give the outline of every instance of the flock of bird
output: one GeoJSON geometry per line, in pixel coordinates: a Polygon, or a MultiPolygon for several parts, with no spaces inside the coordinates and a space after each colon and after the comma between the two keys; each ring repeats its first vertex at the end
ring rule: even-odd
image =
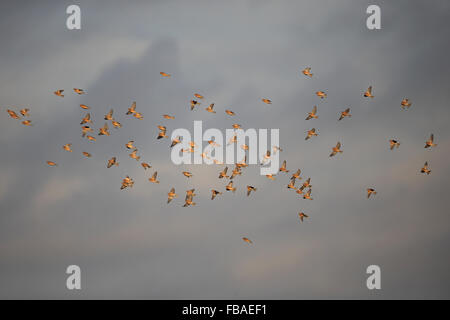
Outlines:
{"type": "MultiPolygon", "coordinates": [[[[293,190],[305,199],[313,200],[311,195],[312,191],[311,178],[307,178],[299,187],[295,186],[296,182],[302,179],[301,170],[297,169],[291,176],[287,188],[293,190]]],[[[241,162],[236,163],[234,168],[229,176],[227,165],[219,174],[218,179],[229,179],[228,183],[224,189],[228,192],[236,192],[233,182],[235,177],[242,174],[242,169],[248,167],[245,156],[241,162]]],[[[92,127],[93,123],[90,112],[84,115],[80,123],[81,129],[81,136],[92,142],[96,141],[92,127]]],[[[32,126],[29,109],[25,108],[17,112],[8,108],[7,112],[12,119],[21,120],[23,125],[32,126]]],[[[194,198],[196,194],[194,188],[186,191],[183,207],[195,206],[194,198]]],[[[278,146],[274,146],[272,150],[267,150],[260,164],[265,165],[269,163],[273,154],[284,151],[278,146]]],[[[125,114],[140,120],[144,119],[143,114],[137,111],[136,102],[133,102],[125,114]]],[[[130,151],[129,156],[139,162],[141,158],[138,154],[138,150],[134,145],[134,141],[130,140],[125,146],[130,151]]],[[[112,126],[117,129],[121,128],[122,124],[115,120],[113,108],[104,117],[105,121],[110,121],[112,126]]],[[[205,99],[202,94],[194,93],[195,99],[190,100],[190,111],[201,105],[199,101],[205,99]]],[[[120,189],[133,188],[134,180],[127,175],[122,181],[120,189]]],[[[338,141],[331,151],[329,157],[333,157],[343,152],[341,143],[338,141]]],[[[98,136],[110,136],[108,122],[98,129],[98,136]]],[[[168,139],[166,126],[158,125],[159,133],[157,139],[168,139]]],[[[318,119],[318,109],[316,105],[307,115],[306,120],[318,119]]],[[[173,186],[168,193],[167,204],[178,197],[173,186]]],[[[425,148],[432,148],[436,146],[433,133],[425,143],[425,148]]],[[[319,134],[317,128],[311,128],[304,139],[308,140],[319,134]]],[[[113,157],[106,162],[107,169],[119,165],[117,158],[113,157]]],[[[351,117],[350,107],[340,113],[339,121],[351,117]]],[[[406,97],[400,104],[401,108],[408,109],[413,105],[406,97]]],[[[182,152],[196,152],[197,145],[191,141],[188,149],[182,149],[182,152]]],[[[419,172],[429,175],[431,170],[427,161],[419,172]]],[[[148,179],[150,183],[160,184],[157,178],[158,172],[154,171],[152,176],[148,179]]],[[[390,149],[399,148],[400,142],[394,139],[389,140],[390,149]]],[[[367,199],[377,194],[376,189],[370,186],[367,190],[367,199]]],[[[278,172],[289,173],[286,160],[284,160],[278,172]]],[[[219,190],[211,189],[211,201],[223,193],[219,190]]],[[[364,97],[374,99],[371,86],[363,93],[364,97]]],[[[313,77],[310,66],[302,70],[303,75],[307,77],[313,77]]],[[[257,188],[247,184],[246,195],[250,196],[252,192],[256,192],[257,188]]],[[[181,137],[176,137],[171,141],[170,148],[182,142],[181,137]]],[[[327,94],[322,90],[315,93],[321,100],[327,98],[327,94]]],[[[73,152],[71,142],[61,147],[68,152],[73,152]]],[[[83,89],[73,88],[74,92],[79,95],[87,94],[83,89]]],[[[57,96],[64,98],[64,90],[60,89],[53,93],[57,96]]],[[[205,110],[211,113],[216,113],[212,102],[205,110]]],[[[146,162],[140,162],[145,171],[153,167],[146,162]]],[[[309,216],[301,211],[298,215],[301,222],[309,216]]],[[[237,143],[237,135],[234,135],[227,144],[237,143]]],[[[174,116],[165,114],[161,117],[167,120],[175,119],[174,116]]],[[[59,166],[56,162],[48,160],[47,165],[53,167],[59,166]]],[[[272,104],[271,99],[261,98],[262,102],[266,104],[272,104]]],[[[232,117],[236,115],[232,110],[225,110],[226,114],[232,117]]],[[[188,178],[193,176],[191,172],[183,171],[183,175],[188,178]]],[[[160,72],[161,77],[170,78],[171,74],[160,72]]],[[[80,104],[80,108],[84,110],[92,109],[84,104],[80,104]]],[[[243,236],[242,240],[248,243],[254,243],[248,238],[243,236]]],[[[241,129],[240,124],[232,124],[233,129],[241,129]]],[[[239,147],[248,152],[249,147],[245,144],[239,147]]],[[[275,180],[274,174],[268,174],[267,179],[275,180]]],[[[81,152],[85,157],[90,158],[91,154],[87,152],[81,152]]],[[[213,140],[207,142],[214,146],[220,146],[213,140]]],[[[210,157],[205,153],[201,153],[201,157],[210,157]]],[[[215,164],[223,164],[215,159],[215,164]]]]}

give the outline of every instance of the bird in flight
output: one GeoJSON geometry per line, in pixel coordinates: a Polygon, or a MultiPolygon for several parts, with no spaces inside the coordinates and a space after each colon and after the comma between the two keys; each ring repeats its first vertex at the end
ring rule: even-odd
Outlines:
{"type": "Polygon", "coordinates": [[[202,104],[200,103],[199,102],[195,100],[191,100],[190,103],[190,110],[192,111],[195,107],[196,106],[202,104]]]}
{"type": "Polygon", "coordinates": [[[128,187],[132,188],[134,184],[134,180],[132,179],[128,176],[125,177],[127,178],[124,178],[122,182],[121,189],[122,190],[128,187]]]}
{"type": "Polygon", "coordinates": [[[267,174],[266,177],[271,180],[275,180],[275,176],[274,178],[273,174],[267,174]]]}
{"type": "Polygon", "coordinates": [[[108,160],[107,167],[108,168],[110,168],[115,165],[116,166],[117,166],[118,168],[119,164],[116,160],[116,157],[112,157],[112,158],[108,160]]]}
{"type": "Polygon", "coordinates": [[[426,161],[424,165],[421,169],[421,173],[426,173],[428,176],[431,172],[431,169],[429,169],[428,161],[427,163],[426,161]]]}
{"type": "Polygon", "coordinates": [[[213,110],[214,106],[214,103],[212,103],[206,108],[205,109],[205,110],[211,113],[215,113],[217,112],[213,110]]]}
{"type": "Polygon", "coordinates": [[[82,94],[86,94],[85,93],[83,89],[76,88],[73,88],[74,92],[80,95],[82,94]]]}
{"type": "Polygon", "coordinates": [[[86,138],[91,141],[95,142],[96,140],[96,138],[92,136],[88,135],[87,134],[86,138]]]}
{"type": "Polygon", "coordinates": [[[127,149],[136,149],[134,145],[133,146],[134,142],[135,141],[131,141],[127,142],[125,146],[126,146],[127,149]]]}
{"type": "Polygon", "coordinates": [[[310,129],[312,130],[308,130],[307,135],[305,138],[305,140],[309,140],[311,137],[316,136],[319,134],[317,133],[315,128],[310,129]]]}
{"type": "Polygon", "coordinates": [[[311,112],[308,113],[308,115],[305,120],[309,120],[313,118],[316,119],[318,118],[317,111],[317,106],[314,106],[311,112]]]}
{"type": "Polygon", "coordinates": [[[144,169],[145,170],[149,169],[150,167],[151,169],[151,165],[147,164],[149,163],[143,162],[142,161],[141,165],[144,169]]]}
{"type": "Polygon", "coordinates": [[[158,127],[160,131],[158,134],[157,139],[165,138],[169,138],[168,137],[166,134],[166,127],[164,126],[158,126],[158,127]]]}
{"type": "Polygon", "coordinates": [[[290,171],[286,169],[286,160],[284,160],[281,167],[279,169],[280,172],[283,172],[287,173],[290,171]]]}
{"type": "Polygon", "coordinates": [[[327,97],[327,94],[323,91],[317,91],[316,94],[319,98],[323,99],[327,97]]]}
{"type": "Polygon", "coordinates": [[[90,113],[87,113],[82,120],[80,124],[81,125],[88,123],[92,123],[91,117],[90,113]]]}
{"type": "Polygon", "coordinates": [[[390,145],[390,150],[392,150],[396,147],[397,149],[400,145],[400,142],[396,141],[398,140],[392,139],[390,141],[389,139],[390,145]]]}
{"type": "Polygon", "coordinates": [[[304,218],[308,218],[309,216],[302,212],[301,211],[298,215],[302,223],[304,220],[304,218]]]}
{"type": "Polygon", "coordinates": [[[93,132],[93,129],[88,126],[83,126],[82,129],[82,137],[85,137],[88,132],[93,132]]]}
{"type": "Polygon", "coordinates": [[[121,123],[120,123],[117,121],[113,119],[111,122],[114,127],[116,128],[120,128],[122,127],[121,123]]]}
{"type": "Polygon", "coordinates": [[[182,174],[188,178],[192,177],[193,176],[192,173],[185,171],[183,171],[182,174]]]}
{"type": "Polygon", "coordinates": [[[108,120],[112,121],[113,119],[113,112],[114,112],[112,108],[108,113],[108,114],[105,115],[104,120],[108,120]]]}
{"type": "Polygon", "coordinates": [[[262,98],[262,102],[264,102],[266,104],[272,104],[272,101],[270,99],[262,98]]]}
{"type": "Polygon", "coordinates": [[[92,157],[92,155],[90,153],[86,152],[82,152],[83,155],[88,158],[92,157]]]}
{"type": "Polygon", "coordinates": [[[64,93],[63,95],[64,90],[62,89],[58,89],[60,90],[57,90],[53,93],[56,95],[62,97],[64,97],[64,93]]]}
{"type": "Polygon", "coordinates": [[[175,188],[171,188],[171,189],[168,194],[168,198],[167,203],[170,203],[172,199],[173,200],[176,196],[177,198],[177,194],[175,192],[175,188]]]}
{"type": "Polygon", "coordinates": [[[135,114],[136,112],[136,101],[132,102],[132,104],[130,108],[129,106],[127,113],[126,111],[126,115],[128,115],[135,114]]]}
{"type": "Polygon", "coordinates": [[[139,157],[137,154],[138,149],[135,149],[129,154],[130,158],[135,159],[137,161],[141,160],[140,159],[140,155],[139,157]]]}
{"type": "Polygon", "coordinates": [[[159,183],[161,182],[157,180],[157,171],[155,171],[152,176],[152,177],[149,178],[149,181],[153,183],[159,183]]]}
{"type": "Polygon", "coordinates": [[[164,77],[171,77],[171,74],[166,73],[164,72],[160,72],[160,75],[164,77]]]}
{"type": "Polygon", "coordinates": [[[401,108],[404,109],[409,109],[409,107],[413,104],[408,100],[410,99],[404,98],[401,102],[401,108]]]}
{"type": "Polygon", "coordinates": [[[311,188],[309,189],[308,190],[303,196],[303,200],[304,199],[314,200],[313,199],[311,196],[311,190],[312,192],[311,188]]]}
{"type": "Polygon", "coordinates": [[[192,206],[197,205],[195,204],[197,203],[193,202],[193,198],[195,194],[192,192],[186,194],[185,203],[183,206],[183,207],[192,206]]]}
{"type": "Polygon", "coordinates": [[[22,124],[26,126],[32,126],[31,121],[32,120],[25,120],[21,122],[23,123],[22,124]]]}
{"type": "Polygon", "coordinates": [[[91,108],[89,106],[82,104],[80,104],[80,108],[85,109],[83,110],[88,110],[91,108]]]}
{"type": "Polygon", "coordinates": [[[254,243],[249,239],[246,237],[242,237],[242,240],[249,244],[250,244],[254,243]]]}
{"type": "Polygon", "coordinates": [[[224,178],[228,178],[230,177],[226,175],[228,167],[226,167],[219,173],[219,177],[218,177],[219,179],[224,178]]]}
{"type": "Polygon", "coordinates": [[[72,152],[71,146],[73,145],[70,143],[65,145],[64,144],[63,148],[65,151],[72,152]]]}
{"type": "Polygon", "coordinates": [[[367,198],[368,198],[372,195],[376,195],[377,193],[374,188],[367,188],[367,198]]]}
{"type": "Polygon", "coordinates": [[[23,108],[25,109],[21,109],[20,112],[23,117],[29,117],[29,109],[27,108],[23,108]]]}
{"type": "Polygon", "coordinates": [[[211,200],[214,200],[217,195],[221,195],[223,193],[221,192],[220,192],[214,189],[211,190],[212,195],[211,196],[211,200]]]}
{"type": "Polygon", "coordinates": [[[175,117],[170,115],[165,114],[165,115],[162,116],[166,119],[175,119],[175,117]]]}
{"type": "Polygon", "coordinates": [[[372,86],[367,87],[369,88],[364,92],[364,97],[367,97],[374,98],[373,94],[372,93],[372,86]]]}
{"type": "Polygon", "coordinates": [[[229,191],[235,192],[236,190],[235,186],[234,188],[233,185],[233,181],[230,181],[226,187],[226,190],[229,191]]]}
{"type": "Polygon", "coordinates": [[[253,187],[254,186],[247,185],[247,196],[249,196],[253,190],[253,192],[257,191],[257,188],[253,187]]]}
{"type": "Polygon", "coordinates": [[[194,96],[199,99],[204,99],[204,96],[200,94],[196,93],[195,92],[194,96]]]}
{"type": "Polygon", "coordinates": [[[56,163],[52,161],[46,161],[47,164],[52,167],[57,166],[57,163],[56,163]]]}
{"type": "Polygon", "coordinates": [[[340,118],[337,120],[341,120],[346,117],[351,117],[350,110],[350,108],[348,108],[342,112],[341,113],[340,118]]]}
{"type": "Polygon", "coordinates": [[[434,144],[434,134],[431,134],[429,139],[426,141],[425,148],[431,148],[435,146],[437,146],[437,144],[434,144]]]}
{"type": "Polygon", "coordinates": [[[108,130],[108,124],[106,123],[105,122],[104,126],[99,129],[99,134],[97,135],[104,135],[109,136],[110,134],[108,130]]]}
{"type": "Polygon", "coordinates": [[[341,143],[339,142],[337,142],[336,146],[332,148],[332,154],[331,152],[330,157],[332,157],[336,155],[337,153],[341,153],[344,152],[340,149],[341,147],[341,143]]]}
{"type": "Polygon", "coordinates": [[[299,169],[294,173],[292,174],[291,179],[299,179],[299,180],[301,179],[300,174],[301,174],[301,170],[299,169]]]}
{"type": "Polygon", "coordinates": [[[302,73],[306,76],[312,77],[313,75],[311,72],[311,67],[308,67],[304,69],[303,68],[302,73]]]}
{"type": "Polygon", "coordinates": [[[20,117],[16,114],[17,113],[9,109],[7,111],[10,117],[14,119],[20,119],[20,117]]]}
{"type": "Polygon", "coordinates": [[[225,113],[231,116],[234,116],[235,114],[233,111],[229,110],[225,110],[225,113]]]}

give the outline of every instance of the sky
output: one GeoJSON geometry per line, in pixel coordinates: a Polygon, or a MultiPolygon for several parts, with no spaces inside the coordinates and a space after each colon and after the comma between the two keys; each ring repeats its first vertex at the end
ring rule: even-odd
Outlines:
{"type": "Polygon", "coordinates": [[[66,29],[66,9],[73,1],[0,2],[0,216],[0,299],[450,299],[450,202],[446,189],[450,181],[450,107],[448,43],[450,8],[449,1],[335,1],[327,0],[305,1],[76,1],[81,9],[81,30],[66,29]],[[166,125],[168,135],[177,128],[192,130],[194,120],[203,120],[203,127],[224,130],[239,122],[244,128],[280,129],[280,160],[286,160],[290,174],[278,173],[274,182],[259,174],[259,165],[251,165],[235,178],[236,193],[224,191],[227,181],[216,179],[224,165],[175,165],[170,161],[170,139],[157,140],[158,125],[166,125]],[[90,105],[95,131],[104,124],[103,116],[113,107],[115,118],[124,125],[119,129],[110,128],[111,137],[98,137],[94,144],[81,137],[80,122],[85,113],[78,105],[90,105]],[[305,200],[286,187],[291,173],[301,168],[303,180],[311,176],[313,201],[305,200]],[[81,269],[81,290],[66,289],[66,267],[77,264],[81,269]],[[368,30],[366,8],[373,3],[381,7],[381,30],[368,30]],[[366,268],[377,264],[381,270],[381,290],[368,290],[366,268]],[[6,109],[18,110],[29,107],[33,126],[27,127],[8,116],[6,109]],[[133,139],[142,159],[153,166],[147,171],[129,156],[124,144],[133,139]],[[124,114],[134,100],[145,118],[140,121],[124,114]],[[183,208],[185,190],[196,188],[195,206],[183,208]],[[199,108],[190,112],[189,103],[195,92],[206,96],[199,108]],[[120,191],[121,181],[127,174],[135,180],[134,187],[120,191]],[[331,148],[340,140],[344,152],[330,159],[331,148]],[[423,145],[432,132],[438,146],[426,150],[423,145]],[[318,106],[319,119],[304,120],[314,105],[318,106]],[[121,165],[107,170],[106,161],[115,155],[121,165]],[[339,113],[350,106],[352,117],[338,122],[339,113]],[[167,205],[167,193],[174,186],[179,197],[167,205]],[[305,142],[306,132],[314,126],[320,134],[305,142]],[[413,103],[409,110],[402,110],[399,103],[406,97],[413,103]],[[389,138],[401,142],[399,149],[389,150],[389,138]],[[368,86],[373,86],[374,99],[362,97],[368,86]],[[431,175],[419,173],[426,160],[430,165],[431,175]],[[248,183],[259,189],[249,197],[245,196],[248,183]],[[217,114],[210,114],[203,109],[214,101],[217,114]],[[224,192],[212,202],[210,197],[211,188],[224,192]],[[311,66],[313,78],[304,77],[300,70],[311,66]],[[161,184],[147,182],[155,169],[161,184]],[[368,200],[365,191],[372,186],[378,193],[368,200]],[[320,100],[314,92],[325,90],[328,98],[320,100]],[[310,216],[302,224],[297,216],[300,211],[310,216]],[[87,94],[77,96],[71,88],[83,88],[87,94]],[[56,89],[65,89],[64,99],[53,94],[56,89]],[[235,119],[226,115],[224,109],[234,110],[235,119]],[[72,154],[61,148],[72,142],[72,154]],[[58,162],[58,167],[48,167],[46,160],[58,162]],[[273,100],[271,106],[261,102],[261,97],[273,100]],[[183,177],[182,170],[194,173],[192,178],[183,177]],[[162,119],[163,114],[175,115],[175,120],[162,119]],[[171,73],[171,78],[161,78],[160,71],[171,73]],[[82,151],[93,153],[90,159],[83,158],[82,151]],[[247,236],[254,244],[241,241],[247,236]]]}

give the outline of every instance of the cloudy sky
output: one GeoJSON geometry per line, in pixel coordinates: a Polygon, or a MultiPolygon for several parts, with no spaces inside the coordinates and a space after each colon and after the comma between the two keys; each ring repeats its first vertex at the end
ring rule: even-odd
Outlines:
{"type": "Polygon", "coordinates": [[[446,189],[450,181],[449,70],[450,3],[446,1],[338,1],[326,0],[304,1],[77,1],[81,8],[81,31],[66,29],[66,8],[72,1],[2,1],[0,9],[0,298],[27,298],[250,299],[279,299],[340,298],[347,299],[450,298],[450,200],[446,189]],[[168,139],[156,140],[157,125],[167,125],[169,135],[175,128],[193,129],[193,120],[203,120],[203,128],[229,129],[234,122],[246,128],[280,128],[281,160],[287,160],[288,170],[301,169],[303,178],[311,177],[314,201],[304,200],[287,187],[290,175],[280,173],[274,182],[259,174],[259,166],[251,166],[235,179],[236,193],[225,193],[226,181],[216,179],[223,166],[190,165],[175,166],[171,163],[168,139]],[[95,130],[104,125],[103,116],[112,108],[123,127],[92,143],[80,136],[81,103],[90,105],[95,130]],[[73,263],[81,267],[82,291],[67,291],[65,268],[73,263]],[[371,4],[381,5],[382,29],[373,31],[366,29],[366,7],[371,4]],[[373,264],[381,266],[381,290],[366,289],[366,268],[373,264]],[[17,110],[29,107],[33,126],[26,127],[6,114],[6,108],[17,110]],[[133,139],[141,157],[154,167],[146,171],[129,156],[124,144],[133,139]],[[184,192],[195,187],[197,206],[183,209],[184,192]],[[189,112],[189,102],[197,91],[206,97],[199,109],[189,112]],[[127,117],[124,113],[134,100],[145,120],[127,117]],[[136,181],[133,188],[120,191],[120,183],[127,174],[136,181]],[[342,142],[344,153],[332,158],[327,157],[338,140],[342,142]],[[313,105],[318,105],[320,119],[304,120],[313,105]],[[174,186],[180,197],[167,205],[167,191],[174,186]],[[434,132],[437,148],[423,149],[426,140],[434,132]],[[305,142],[305,132],[315,126],[320,135],[305,142]],[[350,106],[352,118],[337,121],[340,112],[350,106]],[[362,94],[369,85],[373,86],[375,99],[365,99],[362,94]],[[106,169],[106,160],[117,156],[120,166],[106,169]],[[433,171],[428,177],[419,172],[426,160],[433,171]],[[368,201],[365,188],[374,186],[379,193],[368,201]],[[388,139],[399,139],[400,148],[390,152],[388,139]],[[147,181],[154,169],[158,171],[159,186],[147,181]],[[409,110],[400,109],[401,99],[408,98],[413,102],[409,110]],[[312,66],[313,78],[307,78],[299,72],[305,67],[312,66]],[[245,185],[257,186],[258,191],[246,198],[245,185]],[[203,108],[214,101],[217,114],[209,114],[203,108]],[[225,192],[211,202],[211,187],[225,192]],[[322,101],[315,96],[316,90],[325,90],[329,96],[322,101]],[[296,216],[301,210],[310,216],[303,224],[296,216]],[[72,142],[74,153],[65,152],[61,146],[72,142]],[[84,88],[88,94],[77,96],[71,88],[84,88]],[[52,94],[57,89],[66,89],[64,99],[52,94]],[[234,120],[224,113],[225,108],[237,112],[234,120]],[[195,175],[188,180],[180,172],[189,170],[195,175]],[[164,120],[161,114],[174,114],[176,120],[164,120]],[[50,169],[45,161],[53,160],[60,165],[50,169]],[[254,241],[251,246],[240,240],[244,235],[254,241]],[[260,98],[271,98],[273,105],[264,105],[260,98]],[[173,77],[161,79],[160,71],[171,73],[173,77]],[[82,151],[92,152],[93,158],[83,158],[82,151]]]}

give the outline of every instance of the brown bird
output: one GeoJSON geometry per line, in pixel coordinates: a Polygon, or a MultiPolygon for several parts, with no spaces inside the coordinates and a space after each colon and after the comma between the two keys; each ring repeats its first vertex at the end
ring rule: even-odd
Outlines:
{"type": "Polygon", "coordinates": [[[220,171],[219,178],[219,179],[224,178],[228,178],[230,177],[226,175],[227,171],[228,168],[226,166],[221,173],[220,171]]]}
{"type": "Polygon", "coordinates": [[[20,112],[23,117],[29,117],[29,109],[27,108],[23,108],[25,109],[21,109],[20,112]]]}
{"type": "Polygon", "coordinates": [[[130,115],[136,113],[136,101],[132,102],[132,104],[130,108],[129,106],[127,113],[126,111],[126,115],[130,115]]]}
{"type": "Polygon", "coordinates": [[[429,168],[428,162],[425,162],[425,163],[422,169],[421,168],[421,173],[426,173],[428,176],[431,172],[431,170],[429,168]]]}
{"type": "Polygon", "coordinates": [[[164,77],[171,77],[171,74],[166,73],[164,72],[160,72],[160,75],[164,77]]]}
{"type": "Polygon", "coordinates": [[[318,118],[317,111],[317,106],[314,106],[311,112],[308,113],[308,115],[305,120],[309,120],[313,118],[316,119],[318,118]]]}
{"type": "Polygon", "coordinates": [[[87,134],[86,138],[91,141],[95,142],[96,140],[96,138],[92,136],[88,135],[87,134]]]}
{"type": "Polygon", "coordinates": [[[317,90],[316,95],[322,99],[326,98],[327,96],[327,94],[323,91],[318,91],[317,90]]]}
{"type": "Polygon", "coordinates": [[[136,112],[132,115],[135,117],[135,118],[140,120],[144,119],[144,117],[142,113],[136,112]]]}
{"type": "Polygon", "coordinates": [[[369,88],[364,92],[364,97],[368,97],[373,98],[375,97],[372,95],[372,86],[367,87],[369,88]]]}
{"type": "Polygon", "coordinates": [[[257,188],[253,187],[254,186],[247,185],[247,195],[248,197],[253,190],[253,192],[257,191],[257,188]]]}
{"type": "Polygon", "coordinates": [[[292,174],[291,179],[299,179],[299,180],[301,179],[300,174],[301,174],[301,170],[299,169],[294,173],[292,174]]]}
{"type": "Polygon", "coordinates": [[[105,115],[104,120],[111,120],[112,122],[113,118],[113,112],[114,112],[112,108],[108,113],[108,114],[105,115]]]}
{"type": "Polygon", "coordinates": [[[87,113],[82,120],[80,124],[81,125],[88,123],[92,123],[91,118],[91,117],[90,113],[87,113]]]}
{"type": "Polygon", "coordinates": [[[122,190],[128,187],[133,187],[134,183],[133,179],[132,179],[128,176],[125,177],[127,178],[124,178],[122,182],[121,189],[122,190]]]}
{"type": "Polygon", "coordinates": [[[267,178],[273,180],[275,180],[275,176],[274,178],[273,174],[270,174],[266,175],[267,178]]]}
{"type": "Polygon", "coordinates": [[[296,189],[295,186],[296,179],[295,178],[291,178],[290,182],[287,186],[288,189],[296,189]]]}
{"type": "Polygon", "coordinates": [[[340,150],[341,146],[341,143],[339,142],[337,142],[336,146],[332,148],[332,154],[331,152],[330,157],[332,157],[336,155],[337,153],[341,153],[344,151],[340,150]]]}
{"type": "Polygon", "coordinates": [[[80,95],[82,94],[86,94],[85,93],[83,89],[73,88],[74,92],[80,95]]]}
{"type": "Polygon", "coordinates": [[[157,171],[155,171],[152,176],[152,177],[149,178],[149,181],[153,183],[159,183],[161,182],[157,180],[157,171]]]}
{"type": "Polygon", "coordinates": [[[139,150],[135,149],[132,153],[129,154],[130,158],[135,159],[137,161],[141,160],[140,159],[140,156],[137,156],[137,151],[139,150]]]}
{"type": "Polygon", "coordinates": [[[181,137],[179,136],[173,139],[170,147],[172,148],[174,146],[179,143],[181,143],[181,137]]]}
{"type": "Polygon", "coordinates": [[[63,92],[65,91],[62,89],[58,89],[60,90],[57,90],[53,93],[56,95],[62,97],[64,97],[63,92]]]}
{"type": "Polygon", "coordinates": [[[88,110],[91,108],[89,106],[82,104],[80,104],[80,108],[85,109],[83,110],[88,110]]]}
{"type": "Polygon", "coordinates": [[[32,126],[31,121],[32,120],[25,120],[21,122],[23,123],[22,124],[26,126],[32,126]]]}
{"type": "Polygon", "coordinates": [[[166,134],[166,127],[164,126],[158,126],[158,127],[160,131],[157,137],[157,139],[165,138],[169,138],[168,137],[166,134]]]}
{"type": "Polygon", "coordinates": [[[170,203],[172,199],[173,200],[176,196],[177,198],[177,194],[175,192],[175,188],[171,188],[170,192],[168,194],[168,199],[167,203],[170,203]]]}
{"type": "Polygon", "coordinates": [[[232,191],[235,192],[236,190],[235,186],[234,188],[233,185],[233,181],[230,181],[226,187],[227,192],[228,191],[232,191]]]}
{"type": "Polygon", "coordinates": [[[165,115],[162,116],[166,119],[175,119],[175,117],[170,115],[165,114],[165,115]]]}
{"type": "Polygon", "coordinates": [[[305,217],[306,218],[310,217],[302,212],[301,212],[298,214],[301,221],[302,223],[305,217]]]}
{"type": "Polygon", "coordinates": [[[233,169],[232,174],[230,177],[230,179],[232,179],[236,176],[238,175],[242,175],[241,169],[240,168],[242,167],[235,165],[237,166],[233,169]]]}
{"type": "Polygon", "coordinates": [[[197,204],[194,202],[193,201],[193,194],[187,194],[185,200],[185,205],[184,203],[183,207],[191,206],[191,205],[193,206],[197,204]]]}
{"type": "Polygon", "coordinates": [[[103,127],[99,129],[99,134],[97,135],[104,135],[109,136],[110,134],[108,130],[108,125],[106,122],[103,127]]]}
{"type": "Polygon", "coordinates": [[[434,139],[434,135],[432,134],[431,134],[429,139],[426,142],[425,148],[431,148],[435,146],[436,146],[438,145],[433,143],[434,139]]]}
{"type": "Polygon", "coordinates": [[[55,167],[53,166],[57,166],[57,163],[56,163],[52,161],[47,161],[46,163],[50,166],[55,167]]]}
{"type": "Polygon", "coordinates": [[[192,173],[185,171],[183,171],[182,174],[188,178],[192,177],[192,173]]]}
{"type": "Polygon", "coordinates": [[[195,189],[191,189],[186,191],[186,195],[189,195],[193,196],[197,195],[193,192],[195,192],[195,189]]]}
{"type": "Polygon", "coordinates": [[[119,162],[116,161],[116,157],[112,157],[109,161],[108,159],[107,168],[110,168],[115,165],[116,166],[118,167],[119,166],[119,162]]]}
{"type": "Polygon", "coordinates": [[[317,133],[315,128],[310,129],[312,130],[308,130],[307,135],[305,138],[305,140],[309,140],[311,137],[316,136],[319,134],[317,133]]]}
{"type": "Polygon", "coordinates": [[[214,106],[214,103],[212,103],[206,108],[205,109],[205,110],[211,113],[215,113],[217,112],[213,110],[214,106]]]}
{"type": "Polygon", "coordinates": [[[82,152],[83,155],[88,158],[92,157],[92,155],[90,153],[86,152],[82,152]]]}
{"type": "Polygon", "coordinates": [[[269,99],[267,99],[263,98],[262,101],[263,102],[267,104],[272,104],[272,101],[269,99]]]}
{"type": "Polygon", "coordinates": [[[225,110],[225,113],[231,116],[234,116],[235,114],[233,111],[229,110],[225,110]]]}
{"type": "Polygon", "coordinates": [[[14,119],[20,119],[20,117],[16,114],[17,113],[13,111],[8,109],[7,111],[10,117],[14,119]]]}
{"type": "Polygon", "coordinates": [[[196,93],[195,92],[194,96],[199,99],[204,99],[204,96],[200,94],[196,93]]]}
{"type": "Polygon", "coordinates": [[[374,188],[367,188],[367,198],[368,198],[372,195],[376,195],[377,193],[374,188]]]}
{"type": "Polygon", "coordinates": [[[308,190],[303,196],[303,200],[304,199],[314,200],[313,199],[311,196],[311,191],[313,190],[309,189],[308,190]]]}
{"type": "Polygon", "coordinates": [[[404,98],[401,102],[401,108],[404,109],[409,109],[409,107],[413,104],[408,100],[410,99],[404,98]]]}
{"type": "Polygon", "coordinates": [[[237,124],[233,124],[232,127],[235,129],[242,129],[241,125],[237,124]]]}
{"type": "Polygon", "coordinates": [[[121,123],[117,122],[119,121],[113,120],[111,121],[113,122],[111,122],[114,127],[116,128],[120,128],[122,127],[121,123]]]}
{"type": "Polygon", "coordinates": [[[190,103],[190,110],[192,111],[195,107],[196,106],[202,104],[200,103],[199,102],[195,100],[191,100],[190,103]]]}
{"type": "Polygon", "coordinates": [[[303,68],[302,73],[306,76],[312,77],[313,75],[311,72],[311,67],[308,67],[304,69],[303,68]]]}
{"type": "Polygon", "coordinates": [[[341,113],[340,118],[337,120],[341,120],[346,117],[351,117],[350,110],[350,108],[348,108],[342,112],[341,113]]]}
{"type": "Polygon", "coordinates": [[[249,239],[246,237],[242,237],[242,240],[249,244],[250,244],[254,243],[249,239]]]}
{"type": "Polygon", "coordinates": [[[211,190],[212,193],[211,200],[215,200],[214,199],[217,195],[221,195],[223,193],[221,192],[220,192],[214,189],[211,190]]]}
{"type": "Polygon", "coordinates": [[[133,146],[134,142],[135,141],[130,141],[125,144],[125,145],[127,149],[136,149],[134,145],[133,146]]]}
{"type": "Polygon", "coordinates": [[[88,126],[83,126],[82,129],[82,137],[85,137],[88,132],[93,132],[93,129],[88,126]]]}
{"type": "Polygon", "coordinates": [[[65,151],[72,152],[71,146],[73,145],[70,143],[65,145],[64,144],[63,148],[65,151]]]}
{"type": "Polygon", "coordinates": [[[290,171],[286,169],[286,160],[284,160],[281,167],[279,169],[280,173],[281,171],[287,173],[290,171]]]}
{"type": "Polygon", "coordinates": [[[391,139],[390,141],[389,139],[390,145],[390,150],[392,150],[396,147],[398,148],[400,146],[400,142],[396,141],[398,140],[391,139]]]}
{"type": "Polygon", "coordinates": [[[152,165],[147,164],[149,163],[143,162],[142,161],[141,166],[146,170],[152,167],[150,166],[152,165]]]}

